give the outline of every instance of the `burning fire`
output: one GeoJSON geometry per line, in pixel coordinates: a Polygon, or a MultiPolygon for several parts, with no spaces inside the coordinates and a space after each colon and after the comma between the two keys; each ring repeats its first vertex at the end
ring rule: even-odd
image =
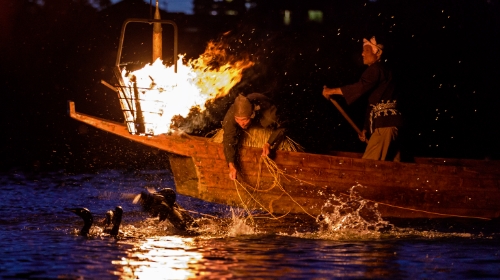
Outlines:
{"type": "MultiPolygon", "coordinates": [[[[255,64],[247,58],[237,59],[227,54],[224,46],[220,43],[210,42],[202,55],[197,59],[184,62],[184,57],[180,55],[177,64],[177,74],[173,65],[168,67],[159,59],[139,70],[129,72],[124,68],[121,73],[125,86],[122,91],[124,96],[121,101],[127,123],[134,122],[136,130],[131,132],[135,134],[144,133],[150,135],[156,135],[170,132],[172,118],[179,115],[185,118],[194,107],[201,112],[205,110],[205,104],[228,94],[231,88],[241,81],[243,70],[255,64]],[[137,130],[137,126],[143,119],[144,125],[143,131],[137,130]]],[[[129,130],[135,127],[129,125],[129,130]]]]}

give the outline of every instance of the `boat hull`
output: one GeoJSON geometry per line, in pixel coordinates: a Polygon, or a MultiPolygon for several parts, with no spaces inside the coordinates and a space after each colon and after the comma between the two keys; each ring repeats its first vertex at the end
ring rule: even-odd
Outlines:
{"type": "Polygon", "coordinates": [[[222,144],[213,142],[206,138],[186,135],[171,135],[143,136],[130,134],[125,125],[75,112],[74,103],[70,102],[70,117],[103,130],[145,145],[158,148],[168,152],[177,193],[212,202],[258,210],[278,216],[285,214],[306,214],[314,218],[328,210],[329,205],[337,199],[344,202],[362,199],[372,205],[376,204],[382,217],[387,218],[445,218],[454,217],[488,219],[500,217],[500,162],[494,161],[448,159],[420,159],[413,163],[407,163],[367,160],[355,157],[313,154],[301,152],[277,151],[273,161],[267,161],[261,157],[261,148],[240,147],[240,172],[235,182],[228,177],[228,169],[224,157],[222,144]]]}

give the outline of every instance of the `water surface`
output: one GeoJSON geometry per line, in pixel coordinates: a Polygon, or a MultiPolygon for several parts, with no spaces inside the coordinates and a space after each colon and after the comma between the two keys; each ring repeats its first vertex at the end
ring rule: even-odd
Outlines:
{"type": "Polygon", "coordinates": [[[92,174],[69,174],[62,172],[31,174],[16,172],[0,175],[0,188],[2,195],[0,202],[0,277],[4,279],[190,279],[357,279],[364,278],[389,279],[498,279],[500,275],[500,239],[495,227],[474,221],[455,225],[449,221],[440,225],[431,225],[427,222],[409,226],[396,225],[389,230],[358,230],[320,231],[317,226],[294,219],[278,221],[260,220],[255,227],[243,216],[243,211],[205,202],[179,195],[178,203],[200,220],[202,227],[198,235],[188,235],[177,231],[167,222],[160,222],[142,212],[140,206],[132,203],[131,196],[149,188],[175,187],[169,171],[147,171],[131,172],[110,170],[92,174]],[[118,205],[122,206],[125,211],[119,238],[115,238],[103,233],[98,223],[106,212],[118,205]],[[83,223],[79,217],[63,208],[85,207],[93,212],[96,223],[88,237],[79,236],[78,232],[83,223]]]}

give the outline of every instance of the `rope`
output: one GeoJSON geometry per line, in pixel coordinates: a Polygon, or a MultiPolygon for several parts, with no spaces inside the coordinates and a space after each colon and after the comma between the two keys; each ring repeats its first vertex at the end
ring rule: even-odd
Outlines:
{"type": "MultiPolygon", "coordinates": [[[[442,216],[452,217],[469,218],[481,219],[486,220],[492,220],[489,218],[480,217],[472,216],[467,216],[450,214],[446,214],[435,212],[417,209],[399,206],[381,202],[364,198],[360,196],[358,197],[366,201],[378,204],[383,205],[394,208],[402,209],[406,210],[431,214],[442,216]]],[[[347,194],[339,192],[340,195],[349,197],[351,199],[353,198],[352,194],[347,194]]]]}
{"type": "Polygon", "coordinates": [[[367,199],[364,200],[368,201],[382,205],[383,205],[395,208],[413,211],[419,212],[436,215],[450,217],[469,218],[479,219],[486,220],[492,220],[489,218],[480,217],[472,216],[456,215],[450,214],[446,214],[435,212],[423,210],[416,209],[399,206],[394,205],[380,202],[375,201],[367,199]]]}
{"type": "Polygon", "coordinates": [[[279,175],[286,175],[282,170],[277,167],[276,163],[267,156],[263,157],[264,158],[264,162],[270,171],[276,170],[275,173],[276,175],[274,183],[280,188],[280,190],[284,193],[296,204],[304,211],[304,213],[313,218],[317,218],[308,212],[285,190],[281,184],[279,179],[279,175]]]}
{"type": "MultiPolygon", "coordinates": [[[[245,187],[242,183],[237,180],[234,180],[236,189],[239,197],[246,210],[248,209],[246,204],[244,203],[238,190],[238,184],[244,189],[253,201],[254,201],[263,209],[270,215],[274,218],[277,218],[271,213],[273,212],[269,210],[256,199],[245,187]]],[[[247,212],[251,217],[250,211],[247,211],[247,212]]]]}
{"type": "MultiPolygon", "coordinates": [[[[258,178],[255,189],[249,185],[248,188],[252,189],[256,192],[268,192],[277,186],[282,191],[282,195],[285,194],[297,205],[301,208],[304,213],[313,218],[316,218],[305,210],[283,187],[280,182],[281,182],[280,177],[288,178],[292,178],[298,181],[313,186],[317,186],[310,182],[302,180],[294,176],[286,174],[283,170],[279,169],[275,162],[267,156],[262,156],[259,162],[259,167],[258,178]],[[261,167],[263,161],[274,180],[272,186],[264,191],[259,189],[261,177],[261,167]]],[[[469,218],[487,220],[492,220],[489,218],[471,216],[448,214],[441,213],[405,207],[394,205],[360,197],[363,199],[370,202],[389,207],[406,210],[441,216],[448,217],[469,218]]],[[[243,201],[238,191],[237,182],[247,192],[252,199],[270,214],[273,218],[278,219],[253,196],[241,182],[235,180],[235,186],[241,201],[243,201]]],[[[340,193],[340,195],[346,196],[352,198],[351,194],[340,193]]],[[[281,217],[285,217],[288,213],[281,217]]],[[[249,214],[250,212],[246,209],[249,214]]]]}
{"type": "MultiPolygon", "coordinates": [[[[260,191],[261,192],[267,192],[277,186],[282,191],[282,195],[285,194],[298,206],[301,208],[304,213],[311,217],[315,219],[316,217],[312,215],[299,204],[283,187],[280,182],[280,175],[286,175],[283,171],[278,168],[275,162],[271,160],[268,156],[262,156],[259,162],[258,180],[255,188],[249,185],[248,184],[248,188],[254,190],[254,192],[260,191]],[[261,190],[258,188],[260,183],[261,166],[263,161],[274,179],[272,186],[266,190],[261,190]]],[[[239,192],[238,185],[240,185],[247,193],[253,201],[254,201],[263,209],[274,219],[279,219],[285,217],[290,211],[284,215],[280,217],[276,217],[272,212],[273,211],[268,209],[253,196],[243,184],[237,180],[234,180],[235,184],[235,188],[242,204],[245,210],[251,218],[252,215],[249,210],[247,204],[243,200],[239,192]]]]}
{"type": "Polygon", "coordinates": [[[253,225],[254,223],[254,221],[251,213],[246,204],[244,203],[242,198],[240,194],[236,183],[238,181],[234,180],[235,182],[235,186],[238,196],[244,207],[243,207],[246,212],[247,212],[248,216],[250,219],[252,223],[253,225]]]}
{"type": "Polygon", "coordinates": [[[218,219],[218,217],[208,214],[203,213],[196,211],[189,210],[183,209],[181,210],[187,212],[200,215],[205,216],[216,219],[217,217],[218,219]]]}

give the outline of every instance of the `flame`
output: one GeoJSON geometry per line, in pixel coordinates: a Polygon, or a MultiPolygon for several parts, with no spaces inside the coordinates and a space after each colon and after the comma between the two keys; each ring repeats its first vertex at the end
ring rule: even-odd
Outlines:
{"type": "MultiPolygon", "coordinates": [[[[205,104],[228,94],[231,89],[241,80],[243,71],[255,64],[246,57],[237,59],[233,56],[227,54],[225,46],[221,43],[210,42],[205,51],[199,58],[184,62],[184,56],[180,55],[177,62],[178,68],[176,74],[174,66],[165,66],[159,58],[153,63],[147,65],[143,68],[132,72],[123,69],[121,74],[126,87],[122,90],[129,102],[125,105],[133,112],[133,116],[125,114],[126,121],[139,120],[139,110],[142,115],[145,127],[145,134],[154,135],[171,132],[172,117],[179,116],[186,117],[192,109],[198,109],[201,113],[206,109],[205,104]]],[[[124,101],[121,101],[123,110],[124,101]]],[[[134,134],[138,131],[130,131],[134,134]]]]}

